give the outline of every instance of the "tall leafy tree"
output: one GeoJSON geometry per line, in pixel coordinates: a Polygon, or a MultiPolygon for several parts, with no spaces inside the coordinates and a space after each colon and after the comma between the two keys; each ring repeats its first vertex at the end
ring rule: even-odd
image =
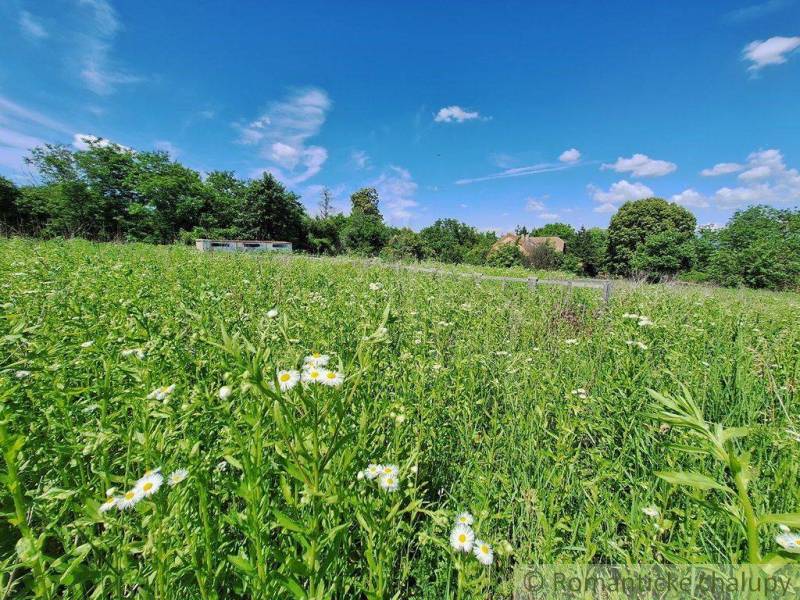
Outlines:
{"type": "Polygon", "coordinates": [[[382,216],[379,210],[379,196],[377,190],[372,187],[366,187],[358,190],[351,195],[351,215],[359,214],[375,216],[382,220],[382,216]]]}
{"type": "MultiPolygon", "coordinates": [[[[650,198],[624,203],[612,218],[608,230],[608,263],[611,270],[617,274],[628,275],[632,273],[631,261],[637,250],[650,236],[671,231],[676,234],[669,238],[673,244],[682,244],[692,239],[696,225],[696,219],[692,213],[678,205],[659,198],[650,198]]],[[[664,237],[650,248],[654,252],[659,248],[663,248],[664,237]]],[[[640,254],[639,265],[642,259],[640,254]]]]}
{"type": "Polygon", "coordinates": [[[16,229],[20,227],[20,215],[18,209],[18,203],[21,192],[13,182],[1,176],[0,177],[0,232],[3,228],[12,229],[16,229]]]}
{"type": "Polygon", "coordinates": [[[464,262],[466,256],[470,249],[478,243],[479,236],[476,230],[472,227],[455,219],[439,219],[430,226],[421,230],[420,234],[425,250],[426,257],[444,262],[457,263],[464,262]]]}
{"type": "Polygon", "coordinates": [[[297,195],[287,190],[272,174],[264,173],[261,178],[251,181],[245,193],[243,211],[237,223],[245,237],[257,239],[269,239],[290,241],[299,247],[306,247],[308,234],[305,211],[297,195]]]}
{"type": "Polygon", "coordinates": [[[577,261],[577,270],[580,274],[592,277],[596,276],[604,267],[607,247],[607,234],[605,230],[598,228],[587,229],[583,226],[575,235],[573,240],[567,247],[567,252],[569,256],[574,256],[577,261]]]}

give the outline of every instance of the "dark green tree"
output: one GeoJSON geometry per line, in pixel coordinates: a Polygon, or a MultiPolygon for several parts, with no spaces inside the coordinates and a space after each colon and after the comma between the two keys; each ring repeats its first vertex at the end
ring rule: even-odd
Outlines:
{"type": "Polygon", "coordinates": [[[472,227],[455,219],[439,219],[430,226],[420,230],[420,236],[423,243],[426,258],[451,263],[459,263],[464,262],[465,257],[471,248],[478,242],[479,238],[477,231],[472,227]]]}
{"type": "Polygon", "coordinates": [[[607,234],[605,230],[598,228],[587,229],[583,226],[575,235],[573,240],[567,247],[567,255],[576,259],[575,266],[578,274],[594,277],[604,268],[607,246],[607,234]]]}
{"type": "Polygon", "coordinates": [[[254,239],[277,240],[289,241],[301,248],[306,247],[308,231],[305,211],[297,195],[289,191],[269,173],[264,173],[261,178],[251,181],[245,193],[243,211],[237,222],[243,236],[254,239]]]}
{"type": "MultiPolygon", "coordinates": [[[[672,230],[677,234],[669,238],[674,243],[680,245],[692,239],[696,223],[694,215],[683,207],[659,198],[649,198],[625,203],[612,218],[608,230],[608,264],[612,272],[622,275],[630,275],[633,269],[631,261],[638,248],[651,236],[672,230]]],[[[659,238],[658,243],[653,244],[652,249],[663,248],[661,244],[667,238],[659,238]]]]}
{"type": "Polygon", "coordinates": [[[408,228],[401,228],[392,231],[381,253],[382,257],[388,260],[420,260],[423,256],[423,245],[419,234],[408,228]]]}
{"type": "Polygon", "coordinates": [[[569,246],[572,242],[576,234],[575,230],[571,225],[557,222],[545,225],[532,231],[531,235],[535,237],[560,237],[569,246]]]}
{"type": "Polygon", "coordinates": [[[0,176],[0,232],[15,230],[19,230],[22,225],[18,208],[18,203],[21,193],[15,184],[10,180],[0,176]]]}
{"type": "Polygon", "coordinates": [[[360,214],[375,216],[382,220],[382,216],[379,210],[379,196],[377,190],[371,187],[359,189],[351,195],[351,202],[352,206],[351,215],[360,214]]]}
{"type": "Polygon", "coordinates": [[[383,248],[388,238],[389,232],[379,215],[365,213],[359,210],[352,213],[347,219],[347,223],[342,233],[343,245],[348,252],[366,256],[376,256],[383,248]]]}
{"type": "Polygon", "coordinates": [[[340,254],[344,249],[344,243],[343,234],[348,222],[348,218],[341,214],[333,214],[324,218],[320,216],[310,219],[308,223],[309,229],[309,246],[312,252],[319,254],[324,254],[333,255],[340,254]]]}
{"type": "Polygon", "coordinates": [[[500,267],[511,267],[523,265],[523,255],[519,247],[516,243],[502,244],[500,247],[488,253],[485,264],[489,266],[500,267]]]}

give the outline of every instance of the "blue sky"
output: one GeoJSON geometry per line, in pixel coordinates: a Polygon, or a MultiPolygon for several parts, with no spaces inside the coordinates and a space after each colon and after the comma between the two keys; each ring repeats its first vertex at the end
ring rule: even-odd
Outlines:
{"type": "Polygon", "coordinates": [[[441,217],[456,217],[480,228],[506,231],[521,223],[533,227],[558,219],[576,225],[603,226],[623,201],[652,194],[677,201],[694,211],[700,223],[724,223],[736,208],[759,202],[789,208],[800,202],[800,0],[625,2],[382,2],[351,0],[339,2],[104,0],[0,0],[0,173],[24,184],[32,179],[21,159],[30,146],[52,141],[81,146],[82,136],[98,136],[137,149],[163,149],[197,170],[227,169],[247,178],[269,169],[315,209],[322,185],[330,187],[345,210],[350,192],[366,184],[378,187],[388,222],[418,229],[441,217]]]}

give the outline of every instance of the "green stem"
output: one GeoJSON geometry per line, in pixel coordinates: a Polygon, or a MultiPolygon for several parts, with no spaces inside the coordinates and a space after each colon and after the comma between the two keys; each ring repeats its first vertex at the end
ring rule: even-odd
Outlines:
{"type": "Polygon", "coordinates": [[[734,481],[736,486],[738,497],[744,513],[746,531],[748,546],[748,559],[750,563],[757,564],[761,563],[760,545],[758,531],[758,520],[755,513],[747,491],[747,483],[745,479],[743,471],[737,467],[734,471],[734,481]]]}

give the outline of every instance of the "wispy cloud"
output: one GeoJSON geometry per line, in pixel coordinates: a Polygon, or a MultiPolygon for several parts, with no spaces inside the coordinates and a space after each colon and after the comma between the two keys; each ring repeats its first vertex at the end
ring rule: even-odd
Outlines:
{"type": "Polygon", "coordinates": [[[415,210],[419,205],[415,197],[418,187],[411,174],[407,169],[397,166],[391,166],[370,184],[377,189],[383,210],[392,224],[405,225],[415,216],[415,210]]]}
{"type": "Polygon", "coordinates": [[[732,22],[744,22],[753,20],[787,8],[793,4],[793,0],[767,0],[767,1],[739,8],[726,13],[725,20],[732,22]]]}
{"type": "Polygon", "coordinates": [[[628,158],[618,157],[615,163],[607,164],[602,164],[601,170],[610,169],[620,173],[630,173],[635,177],[659,177],[674,172],[677,168],[676,164],[668,161],[653,159],[644,154],[637,153],[628,158]]]}
{"type": "Polygon", "coordinates": [[[370,168],[370,158],[366,151],[360,150],[354,150],[351,154],[351,161],[356,168],[361,169],[366,169],[370,168]]]}
{"type": "Polygon", "coordinates": [[[729,174],[737,172],[743,169],[744,167],[737,163],[717,163],[711,168],[704,169],[699,173],[705,177],[711,177],[729,174]]]}
{"type": "Polygon", "coordinates": [[[258,145],[260,157],[269,161],[272,166],[264,168],[289,185],[301,183],[319,173],[328,156],[327,150],[323,147],[315,145],[307,145],[308,140],[319,133],[332,106],[332,102],[324,90],[312,86],[294,91],[282,100],[270,103],[265,111],[256,118],[244,123],[237,123],[233,125],[239,133],[238,142],[247,145],[258,145]]]}
{"type": "Polygon", "coordinates": [[[595,201],[599,203],[594,212],[604,213],[613,212],[625,202],[654,196],[653,190],[647,186],[639,182],[629,182],[626,180],[622,180],[613,183],[607,191],[601,189],[591,184],[587,186],[587,190],[595,201]]]}
{"type": "Polygon", "coordinates": [[[156,150],[168,153],[173,160],[183,152],[171,142],[167,140],[158,140],[154,142],[154,147],[156,150]]]}
{"type": "Polygon", "coordinates": [[[19,13],[19,23],[20,29],[24,35],[30,39],[38,40],[49,37],[48,32],[39,20],[29,12],[24,10],[19,13]]]}
{"type": "Polygon", "coordinates": [[[111,56],[113,42],[121,26],[113,6],[106,0],[78,0],[78,4],[88,12],[88,18],[84,20],[84,27],[78,36],[80,78],[89,90],[99,95],[110,95],[121,85],[137,83],[143,81],[143,77],[123,71],[116,66],[111,56]]]}
{"type": "Polygon", "coordinates": [[[484,119],[478,111],[468,111],[457,105],[451,105],[440,109],[434,117],[434,121],[448,123],[454,122],[461,123],[471,120],[484,119]]]}
{"type": "Polygon", "coordinates": [[[541,163],[533,165],[507,169],[501,172],[479,177],[471,178],[466,178],[455,181],[456,185],[464,185],[479,182],[500,179],[533,175],[543,173],[566,170],[573,166],[561,163],[541,163]]]}
{"type": "Polygon", "coordinates": [[[757,40],[752,42],[745,46],[742,52],[742,59],[751,63],[748,67],[748,71],[755,72],[767,66],[783,64],[788,61],[788,56],[794,52],[800,45],[800,36],[788,37],[777,36],[764,40],[757,40]]]}

